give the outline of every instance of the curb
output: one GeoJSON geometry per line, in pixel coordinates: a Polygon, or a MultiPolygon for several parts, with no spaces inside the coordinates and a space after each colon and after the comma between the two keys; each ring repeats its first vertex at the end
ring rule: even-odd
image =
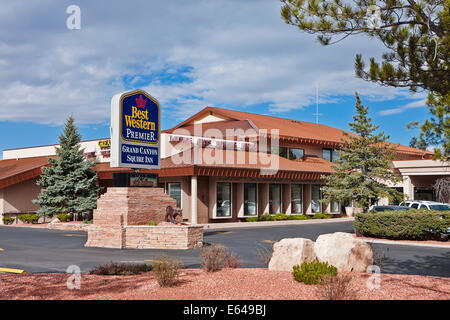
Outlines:
{"type": "Polygon", "coordinates": [[[441,248],[446,248],[450,249],[450,244],[441,244],[443,245],[437,244],[415,243],[400,242],[385,240],[377,240],[359,239],[369,243],[381,244],[396,245],[413,246],[426,247],[441,248]]]}

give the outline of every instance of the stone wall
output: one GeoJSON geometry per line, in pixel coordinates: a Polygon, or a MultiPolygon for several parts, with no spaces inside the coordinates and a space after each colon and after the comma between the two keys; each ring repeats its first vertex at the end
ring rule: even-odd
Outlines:
{"type": "Polygon", "coordinates": [[[126,237],[125,246],[127,248],[144,248],[167,249],[182,249],[197,248],[202,246],[203,236],[203,226],[193,226],[183,225],[181,226],[129,226],[125,228],[125,239],[126,237]]]}
{"type": "Polygon", "coordinates": [[[203,240],[203,227],[191,225],[172,225],[148,226],[148,222],[153,221],[161,222],[165,220],[165,212],[168,205],[176,207],[176,200],[165,194],[163,188],[134,188],[108,188],[106,193],[98,200],[97,208],[94,212],[93,224],[88,227],[88,240],[84,246],[89,247],[126,248],[171,249],[187,249],[201,247],[203,240]]]}

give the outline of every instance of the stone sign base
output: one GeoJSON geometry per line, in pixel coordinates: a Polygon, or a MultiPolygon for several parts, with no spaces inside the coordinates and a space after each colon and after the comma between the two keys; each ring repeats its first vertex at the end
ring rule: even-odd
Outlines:
{"type": "Polygon", "coordinates": [[[179,226],[129,226],[121,228],[113,228],[102,226],[90,226],[88,229],[88,240],[85,246],[88,247],[127,248],[148,249],[187,249],[198,248],[202,246],[203,238],[203,226],[196,226],[183,225],[179,226]]]}
{"type": "Polygon", "coordinates": [[[165,218],[165,211],[168,204],[176,208],[176,201],[166,194],[163,188],[130,188],[108,188],[107,192],[98,200],[97,208],[94,212],[93,224],[88,227],[88,240],[84,246],[89,247],[124,248],[159,249],[188,249],[201,247],[203,240],[203,227],[201,226],[183,224],[179,225],[171,224],[152,226],[147,225],[150,221],[163,222],[165,218]]]}

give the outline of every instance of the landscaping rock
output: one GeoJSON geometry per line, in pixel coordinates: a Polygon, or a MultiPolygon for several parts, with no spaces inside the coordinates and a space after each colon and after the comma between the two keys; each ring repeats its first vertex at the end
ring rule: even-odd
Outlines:
{"type": "Polygon", "coordinates": [[[309,262],[313,261],[316,257],[314,250],[314,242],[308,239],[302,238],[287,238],[275,243],[273,247],[273,254],[268,266],[269,270],[282,271],[292,271],[294,265],[301,265],[304,261],[309,262]]]}
{"type": "Polygon", "coordinates": [[[366,272],[368,266],[373,265],[373,252],[371,246],[361,239],[355,239],[352,234],[340,232],[335,233],[320,235],[317,239],[314,245],[314,250],[318,260],[322,262],[328,262],[328,264],[335,266],[339,272],[344,271],[349,272],[353,271],[360,272],[366,272]]]}

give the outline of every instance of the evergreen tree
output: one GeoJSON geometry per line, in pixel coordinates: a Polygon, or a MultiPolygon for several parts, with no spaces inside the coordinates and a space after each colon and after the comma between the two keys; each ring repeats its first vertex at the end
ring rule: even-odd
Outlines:
{"type": "Polygon", "coordinates": [[[56,147],[56,157],[48,159],[51,166],[42,168],[42,174],[37,183],[41,188],[38,199],[32,201],[40,206],[37,215],[50,217],[62,213],[67,213],[72,214],[75,218],[81,216],[86,219],[97,205],[97,194],[100,189],[97,182],[97,174],[93,169],[96,160],[90,159],[85,159],[83,154],[85,150],[80,147],[81,136],[74,124],[74,119],[71,115],[67,120],[63,132],[59,137],[59,147],[56,147]]]}
{"type": "MultiPolygon", "coordinates": [[[[429,110],[433,116],[422,124],[420,126],[421,131],[418,138],[413,138],[410,143],[410,146],[418,148],[425,149],[429,146],[437,147],[435,150],[433,159],[441,159],[439,160],[450,162],[450,93],[444,96],[436,94],[429,94],[427,102],[429,110]]],[[[408,125],[408,128],[419,127],[419,122],[413,122],[408,125]]]]}
{"type": "Polygon", "coordinates": [[[448,160],[450,156],[449,140],[450,130],[448,120],[450,110],[449,106],[450,88],[450,0],[356,0],[352,1],[332,0],[281,0],[283,4],[280,14],[286,23],[297,27],[304,32],[317,35],[319,42],[324,45],[329,45],[354,35],[365,34],[371,39],[376,39],[387,48],[380,61],[376,61],[372,56],[367,67],[360,53],[356,55],[355,64],[356,76],[365,80],[375,82],[384,86],[408,88],[412,91],[424,90],[430,94],[428,103],[431,119],[426,121],[420,126],[421,132],[420,136],[412,141],[412,145],[419,147],[436,146],[432,143],[439,142],[442,148],[435,151],[436,158],[448,160]]]}
{"type": "Polygon", "coordinates": [[[394,173],[391,166],[391,162],[395,155],[395,146],[387,142],[388,137],[382,132],[375,135],[375,131],[380,127],[372,125],[372,119],[368,117],[368,107],[363,106],[357,92],[356,94],[356,114],[353,118],[355,122],[349,123],[350,128],[357,134],[355,135],[343,132],[342,146],[339,152],[339,158],[333,167],[336,171],[327,176],[321,176],[326,181],[326,185],[322,189],[324,200],[331,201],[354,201],[367,211],[370,205],[376,200],[383,197],[388,197],[391,201],[394,199],[401,200],[403,195],[394,189],[387,186],[388,181],[394,183],[402,181],[402,178],[394,173]]]}

